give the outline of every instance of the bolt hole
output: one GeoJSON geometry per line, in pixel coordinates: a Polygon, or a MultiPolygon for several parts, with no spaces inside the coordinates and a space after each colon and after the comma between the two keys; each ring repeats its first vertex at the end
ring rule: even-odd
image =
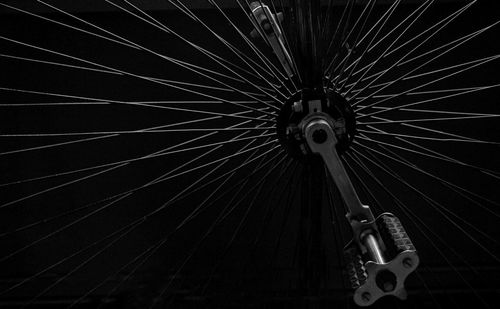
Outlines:
{"type": "Polygon", "coordinates": [[[317,129],[319,130],[315,130],[312,135],[312,138],[315,143],[320,144],[324,143],[327,139],[328,136],[326,131],[322,129],[317,129]]]}
{"type": "Polygon", "coordinates": [[[397,281],[396,275],[392,272],[388,270],[382,270],[377,274],[376,279],[376,283],[379,288],[383,291],[385,292],[389,292],[393,291],[396,287],[397,281]]]}

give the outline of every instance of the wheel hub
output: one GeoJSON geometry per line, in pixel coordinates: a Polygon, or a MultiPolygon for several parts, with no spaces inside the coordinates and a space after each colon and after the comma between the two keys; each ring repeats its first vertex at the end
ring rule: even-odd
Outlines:
{"type": "MultiPolygon", "coordinates": [[[[355,114],[347,99],[340,94],[333,90],[329,89],[325,92],[321,91],[312,91],[307,88],[294,94],[286,100],[277,117],[277,133],[281,144],[286,150],[288,154],[297,159],[306,160],[312,157],[304,138],[302,131],[301,124],[306,122],[310,117],[321,117],[329,122],[334,131],[338,142],[336,146],[337,151],[340,155],[349,148],[354,138],[356,131],[356,127],[355,114]]],[[[326,138],[326,133],[319,130],[313,133],[313,139],[319,143],[326,138]]]]}

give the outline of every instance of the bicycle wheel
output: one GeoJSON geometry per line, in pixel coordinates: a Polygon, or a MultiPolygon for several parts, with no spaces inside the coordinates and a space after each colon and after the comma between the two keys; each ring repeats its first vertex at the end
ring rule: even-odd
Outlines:
{"type": "Polygon", "coordinates": [[[498,205],[499,155],[498,124],[498,16],[489,4],[476,1],[339,1],[268,0],[264,1],[8,1],[0,1],[1,78],[0,85],[0,182],[1,303],[4,308],[33,307],[117,308],[256,307],[306,307],[355,306],[342,251],[353,235],[345,215],[348,210],[336,185],[318,156],[303,153],[308,147],[287,138],[295,103],[320,93],[338,103],[331,113],[347,119],[337,150],[361,201],[377,215],[388,211],[398,216],[419,253],[420,265],[407,281],[408,300],[382,297],[372,307],[493,307],[497,302],[499,283],[498,205]]]}

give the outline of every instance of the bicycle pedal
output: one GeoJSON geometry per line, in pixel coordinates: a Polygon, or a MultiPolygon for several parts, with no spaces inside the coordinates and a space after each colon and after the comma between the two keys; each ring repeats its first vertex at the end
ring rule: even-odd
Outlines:
{"type": "Polygon", "coordinates": [[[412,251],[416,251],[414,246],[407,234],[400,221],[397,217],[390,213],[384,213],[379,216],[376,220],[377,227],[386,247],[386,254],[389,255],[388,258],[394,258],[398,254],[404,251],[408,250],[412,251]]]}
{"type": "Polygon", "coordinates": [[[347,262],[347,266],[346,266],[350,284],[352,289],[356,289],[364,284],[365,284],[366,280],[368,277],[364,263],[362,258],[357,247],[353,246],[345,250],[344,255],[347,262]]]}
{"type": "Polygon", "coordinates": [[[384,296],[391,295],[403,300],[408,296],[404,284],[408,275],[416,269],[419,263],[419,259],[414,246],[398,218],[391,213],[384,213],[365,226],[375,225],[379,231],[376,235],[373,230],[366,229],[367,233],[361,233],[360,242],[351,241],[344,250],[347,266],[347,273],[351,287],[354,291],[353,299],[358,306],[370,306],[380,298],[384,296]]]}

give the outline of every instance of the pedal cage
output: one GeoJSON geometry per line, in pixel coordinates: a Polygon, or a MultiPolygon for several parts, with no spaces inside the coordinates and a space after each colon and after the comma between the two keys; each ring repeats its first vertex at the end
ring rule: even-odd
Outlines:
{"type": "Polygon", "coordinates": [[[378,230],[379,235],[385,246],[380,246],[386,248],[383,252],[386,262],[382,263],[375,262],[367,253],[363,253],[357,242],[352,241],[344,248],[344,254],[347,264],[347,275],[351,286],[354,291],[353,299],[356,304],[360,306],[370,306],[380,298],[384,296],[391,295],[395,296],[402,300],[406,299],[407,295],[404,285],[407,276],[416,269],[419,263],[419,259],[415,248],[403,227],[399,219],[391,213],[384,213],[377,217],[371,224],[375,224],[378,230]]]}

